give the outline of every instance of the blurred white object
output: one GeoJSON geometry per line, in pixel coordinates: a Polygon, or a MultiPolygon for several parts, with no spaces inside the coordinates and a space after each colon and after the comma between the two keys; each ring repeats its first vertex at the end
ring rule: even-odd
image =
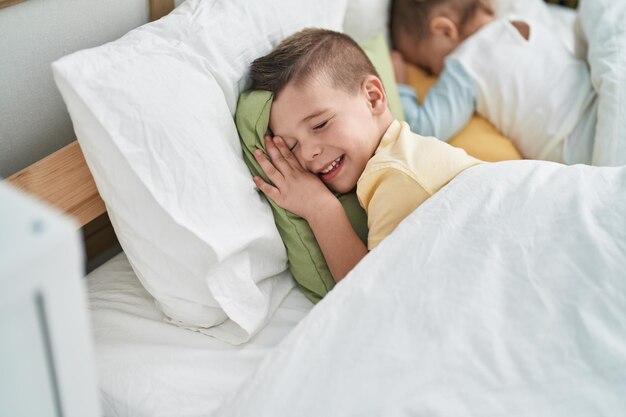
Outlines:
{"type": "Polygon", "coordinates": [[[96,385],[91,337],[88,325],[86,298],[82,280],[83,272],[83,251],[79,232],[72,222],[6,184],[0,181],[0,416],[38,416],[88,417],[100,415],[96,385]]]}

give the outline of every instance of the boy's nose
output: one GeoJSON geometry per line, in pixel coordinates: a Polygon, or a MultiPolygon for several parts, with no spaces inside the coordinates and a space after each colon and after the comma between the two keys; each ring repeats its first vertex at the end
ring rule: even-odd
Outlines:
{"type": "Polygon", "coordinates": [[[302,158],[308,161],[312,161],[316,159],[322,152],[322,148],[319,144],[313,143],[301,143],[302,158]]]}

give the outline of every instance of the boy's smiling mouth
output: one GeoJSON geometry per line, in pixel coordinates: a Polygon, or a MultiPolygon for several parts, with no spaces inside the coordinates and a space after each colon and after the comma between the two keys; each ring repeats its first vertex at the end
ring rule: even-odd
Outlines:
{"type": "Polygon", "coordinates": [[[327,182],[331,180],[339,173],[340,169],[343,165],[344,159],[344,155],[341,156],[334,160],[330,163],[323,169],[318,172],[318,176],[322,181],[327,182]]]}

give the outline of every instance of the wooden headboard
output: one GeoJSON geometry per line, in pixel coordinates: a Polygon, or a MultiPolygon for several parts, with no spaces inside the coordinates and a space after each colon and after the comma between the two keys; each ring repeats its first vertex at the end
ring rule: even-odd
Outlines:
{"type": "MultiPolygon", "coordinates": [[[[7,181],[55,207],[75,219],[76,223],[83,230],[88,261],[109,248],[118,244],[106,213],[106,208],[100,196],[77,141],[73,142],[52,154],[9,177],[7,181]]],[[[150,20],[156,20],[166,15],[174,9],[174,0],[149,0],[150,20]]]]}

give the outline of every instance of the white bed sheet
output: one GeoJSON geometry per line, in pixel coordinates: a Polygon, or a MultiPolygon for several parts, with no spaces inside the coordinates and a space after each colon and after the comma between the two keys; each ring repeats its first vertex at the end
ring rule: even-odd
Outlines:
{"type": "Polygon", "coordinates": [[[234,392],[257,367],[260,362],[314,306],[296,289],[291,291],[267,326],[248,343],[241,346],[233,346],[208,336],[165,323],[161,312],[155,307],[154,300],[140,284],[125,255],[121,253],[88,275],[87,282],[92,322],[95,339],[96,361],[101,399],[104,415],[120,417],[167,416],[187,417],[208,415],[219,406],[223,399],[234,392]]]}

